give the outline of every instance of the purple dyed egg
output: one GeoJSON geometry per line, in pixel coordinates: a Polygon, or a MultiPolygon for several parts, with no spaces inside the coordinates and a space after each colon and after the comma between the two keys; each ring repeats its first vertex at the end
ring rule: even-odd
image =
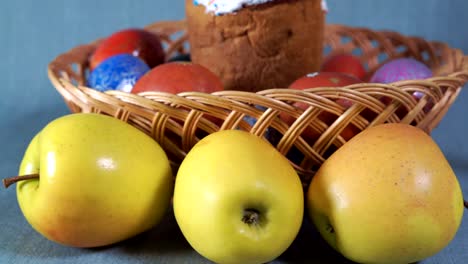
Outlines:
{"type": "Polygon", "coordinates": [[[386,84],[399,81],[407,80],[411,80],[424,79],[429,78],[433,76],[432,70],[424,64],[415,59],[409,58],[399,58],[401,59],[396,59],[389,62],[380,67],[374,74],[369,82],[378,83],[382,83],[386,84]]]}

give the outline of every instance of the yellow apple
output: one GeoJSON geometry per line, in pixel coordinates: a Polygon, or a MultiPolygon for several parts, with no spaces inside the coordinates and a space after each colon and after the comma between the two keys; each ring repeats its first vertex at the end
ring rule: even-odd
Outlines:
{"type": "Polygon", "coordinates": [[[307,195],[307,205],[310,216],[319,231],[327,242],[345,257],[358,263],[411,263],[430,257],[446,247],[455,235],[461,222],[463,211],[463,197],[457,178],[448,162],[438,146],[429,135],[414,126],[399,124],[384,124],[363,131],[334,153],[321,167],[311,182],[307,195]]]}
{"type": "Polygon", "coordinates": [[[35,136],[26,151],[19,170],[19,175],[39,174],[39,179],[24,180],[17,182],[17,196],[20,207],[25,217],[32,227],[48,239],[64,245],[76,247],[94,247],[112,244],[128,238],[149,229],[158,223],[169,206],[173,188],[173,181],[170,165],[165,153],[157,143],[138,129],[115,118],[97,114],[71,114],[52,121],[35,136]]]}
{"type": "Polygon", "coordinates": [[[265,263],[278,257],[288,248],[297,235],[303,219],[304,195],[300,179],[291,165],[275,148],[261,138],[241,130],[227,130],[214,133],[206,137],[194,146],[183,161],[176,176],[174,196],[174,209],[176,220],[183,234],[192,247],[204,257],[217,263],[265,263]]]}

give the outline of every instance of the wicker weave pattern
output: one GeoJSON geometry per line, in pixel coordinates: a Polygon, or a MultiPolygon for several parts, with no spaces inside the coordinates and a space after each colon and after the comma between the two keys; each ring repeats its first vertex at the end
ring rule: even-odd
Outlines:
{"type": "MultiPolygon", "coordinates": [[[[299,153],[292,162],[306,186],[315,171],[330,154],[346,142],[340,133],[350,124],[354,125],[360,132],[370,126],[388,122],[399,122],[414,125],[430,133],[440,122],[468,79],[468,57],[459,50],[451,48],[444,43],[430,42],[420,38],[403,36],[395,32],[375,31],[363,28],[354,28],[342,25],[328,25],[326,29],[325,49],[327,53],[351,52],[358,54],[370,73],[387,60],[399,57],[412,57],[426,62],[435,73],[435,77],[425,80],[403,81],[387,85],[363,83],[339,88],[318,88],[302,91],[281,88],[252,93],[236,91],[226,91],[209,94],[189,92],[176,95],[156,92],[148,92],[137,95],[117,91],[99,92],[85,86],[85,76],[89,58],[99,41],[77,47],[57,57],[49,66],[49,78],[72,112],[92,112],[114,116],[140,129],[155,139],[166,150],[175,168],[201,137],[222,129],[242,129],[259,136],[267,134],[275,138],[272,142],[281,153],[287,155],[293,147],[299,153]],[[315,141],[305,140],[301,133],[308,127],[321,134],[315,141]],[[324,110],[338,117],[332,124],[326,124],[318,117],[324,110]],[[354,102],[351,108],[345,109],[334,101],[338,98],[346,98],[354,102]],[[277,117],[282,112],[294,117],[296,121],[290,126],[277,117]],[[305,111],[295,108],[292,102],[302,102],[311,106],[305,111]],[[411,96],[415,90],[426,94],[421,100],[417,101],[411,96]],[[258,119],[252,127],[244,117],[252,117],[258,119]],[[390,104],[384,104],[380,99],[384,96],[393,100],[390,104]],[[369,116],[365,112],[374,114],[369,116]]],[[[150,24],[147,29],[159,35],[165,43],[167,58],[178,53],[189,53],[184,21],[169,21],[150,24]]]]}

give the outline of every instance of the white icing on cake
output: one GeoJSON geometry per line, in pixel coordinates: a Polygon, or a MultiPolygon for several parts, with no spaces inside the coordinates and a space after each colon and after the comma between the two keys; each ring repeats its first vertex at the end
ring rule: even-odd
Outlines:
{"type": "Polygon", "coordinates": [[[329,11],[328,6],[326,0],[322,0],[321,3],[322,9],[324,12],[328,12],[329,11]]]}
{"type": "MultiPolygon", "coordinates": [[[[206,7],[206,11],[215,13],[216,15],[220,15],[234,12],[240,9],[245,6],[261,4],[275,0],[193,0],[194,5],[203,5],[206,7]]],[[[322,8],[324,12],[328,12],[328,8],[326,0],[322,0],[322,8]]]]}

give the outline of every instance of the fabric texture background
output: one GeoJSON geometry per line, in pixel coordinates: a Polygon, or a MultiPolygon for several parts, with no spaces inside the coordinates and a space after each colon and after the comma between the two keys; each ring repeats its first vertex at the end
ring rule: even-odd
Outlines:
{"type": "MultiPolygon", "coordinates": [[[[14,1],[0,1],[0,89],[2,93],[0,102],[0,178],[15,176],[28,143],[37,132],[50,121],[69,112],[64,102],[48,80],[46,69],[48,63],[56,56],[79,44],[86,43],[126,27],[141,27],[155,21],[183,19],[184,15],[184,1],[140,0],[70,0],[64,1],[42,0],[18,0],[14,1]]],[[[58,263],[209,263],[191,249],[180,233],[173,218],[169,216],[162,225],[149,232],[114,246],[98,249],[77,249],[65,247],[46,240],[31,228],[22,215],[16,200],[15,188],[0,191],[0,263],[58,263]]],[[[327,19],[329,23],[341,23],[378,29],[390,29],[404,34],[420,36],[430,40],[443,41],[468,53],[468,35],[466,29],[468,22],[468,0],[391,0],[328,0],[330,11],[327,19]]],[[[448,158],[461,182],[464,194],[468,195],[468,139],[465,134],[468,129],[466,116],[468,112],[468,92],[466,87],[438,127],[433,132],[434,138],[448,158]]],[[[297,241],[285,255],[274,263],[348,263],[319,240],[317,234],[306,230],[298,237],[297,241]]],[[[450,245],[437,255],[421,263],[465,263],[468,258],[468,220],[466,214],[457,235],[450,245]]],[[[310,226],[306,224],[304,228],[310,230],[310,226]]]]}

